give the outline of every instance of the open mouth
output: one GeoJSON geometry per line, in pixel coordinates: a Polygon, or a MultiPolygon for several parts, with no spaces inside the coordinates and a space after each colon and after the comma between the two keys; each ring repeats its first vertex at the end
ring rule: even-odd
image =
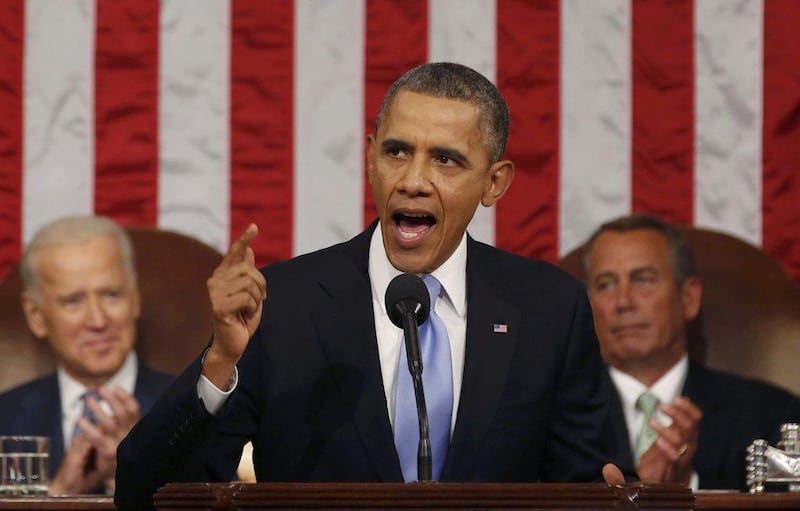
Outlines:
{"type": "Polygon", "coordinates": [[[392,218],[402,239],[411,241],[418,239],[428,233],[436,223],[435,217],[424,213],[406,213],[395,213],[392,218]]]}

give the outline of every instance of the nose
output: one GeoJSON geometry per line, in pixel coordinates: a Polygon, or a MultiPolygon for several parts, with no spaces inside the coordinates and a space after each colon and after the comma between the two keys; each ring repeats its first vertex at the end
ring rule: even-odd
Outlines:
{"type": "Polygon", "coordinates": [[[87,301],[86,316],[85,315],[86,323],[90,328],[101,329],[107,325],[108,321],[108,315],[102,302],[98,297],[92,297],[87,301]]]}
{"type": "Polygon", "coordinates": [[[398,190],[409,197],[430,195],[431,191],[430,164],[424,156],[420,154],[416,154],[402,169],[403,174],[398,182],[398,190]]]}
{"type": "Polygon", "coordinates": [[[634,303],[632,295],[632,288],[629,283],[622,282],[616,287],[615,302],[615,306],[618,311],[628,310],[633,307],[634,303]]]}

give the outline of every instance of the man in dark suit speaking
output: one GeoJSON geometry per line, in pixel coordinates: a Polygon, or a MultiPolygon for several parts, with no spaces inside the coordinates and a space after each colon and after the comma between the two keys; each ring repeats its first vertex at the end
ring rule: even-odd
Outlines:
{"type": "Polygon", "coordinates": [[[167,481],[222,480],[232,478],[242,443],[253,439],[255,472],[259,481],[415,481],[415,464],[406,453],[416,450],[416,438],[403,441],[410,415],[402,333],[388,318],[384,296],[391,279],[403,271],[424,276],[431,295],[431,320],[442,326],[436,335],[439,362],[427,361],[423,345],[424,373],[438,376],[443,388],[425,385],[432,432],[444,422],[445,433],[433,442],[434,481],[596,481],[615,448],[606,428],[610,387],[602,382],[603,369],[584,286],[549,264],[512,255],[472,240],[465,231],[478,205],[493,206],[509,188],[515,168],[502,158],[508,133],[508,107],[494,85],[475,71],[457,64],[435,63],[413,69],[391,85],[377,118],[375,135],[368,137],[368,172],[380,220],[347,242],[257,271],[250,245],[258,230],[253,225],[236,241],[208,282],[215,317],[213,339],[208,351],[191,366],[122,443],[119,452],[117,504],[121,510],[149,506],[152,493],[167,481]]]}

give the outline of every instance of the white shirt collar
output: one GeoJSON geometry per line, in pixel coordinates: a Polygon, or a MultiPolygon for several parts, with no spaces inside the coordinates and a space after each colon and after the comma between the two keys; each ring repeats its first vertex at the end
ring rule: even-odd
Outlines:
{"type": "MultiPolygon", "coordinates": [[[[461,318],[465,317],[466,311],[466,263],[467,257],[466,236],[465,232],[458,246],[450,257],[432,273],[442,285],[443,292],[442,296],[446,298],[461,318]]],[[[386,254],[383,242],[380,221],[371,238],[368,264],[373,294],[380,301],[382,314],[386,315],[385,293],[390,281],[402,272],[393,267],[386,254]]]]}
{"type": "MultiPolygon", "coordinates": [[[[69,375],[63,367],[59,365],[57,372],[57,376],[59,385],[62,411],[66,411],[77,407],[82,410],[83,405],[81,401],[82,397],[89,389],[69,375]]],[[[128,393],[133,395],[136,380],[138,359],[135,351],[131,351],[127,356],[121,367],[104,385],[107,387],[120,387],[128,393]]]]}
{"type": "Polygon", "coordinates": [[[637,398],[642,392],[649,391],[657,396],[661,403],[670,403],[680,395],[688,372],[688,355],[684,354],[678,362],[653,385],[649,389],[635,378],[613,367],[609,368],[610,376],[620,393],[624,409],[633,409],[637,398]]]}

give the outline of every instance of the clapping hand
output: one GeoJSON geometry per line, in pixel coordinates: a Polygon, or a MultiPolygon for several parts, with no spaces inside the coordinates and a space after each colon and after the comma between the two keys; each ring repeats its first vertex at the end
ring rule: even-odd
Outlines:
{"type": "Polygon", "coordinates": [[[137,400],[121,388],[99,387],[98,392],[108,407],[102,406],[94,396],[87,397],[87,405],[94,415],[96,422],[94,423],[84,417],[77,422],[81,432],[74,439],[58,472],[52,480],[48,490],[50,494],[57,495],[89,493],[101,486],[113,494],[116,465],[116,451],[119,444],[140,418],[140,408],[137,400]]]}
{"type": "Polygon", "coordinates": [[[637,470],[640,479],[644,481],[665,482],[671,482],[689,485],[693,470],[692,461],[698,447],[698,435],[699,425],[702,418],[702,412],[689,398],[679,397],[670,404],[659,404],[659,409],[672,419],[672,424],[666,426],[654,418],[650,418],[649,426],[658,433],[658,437],[651,447],[642,455],[637,470]]]}

